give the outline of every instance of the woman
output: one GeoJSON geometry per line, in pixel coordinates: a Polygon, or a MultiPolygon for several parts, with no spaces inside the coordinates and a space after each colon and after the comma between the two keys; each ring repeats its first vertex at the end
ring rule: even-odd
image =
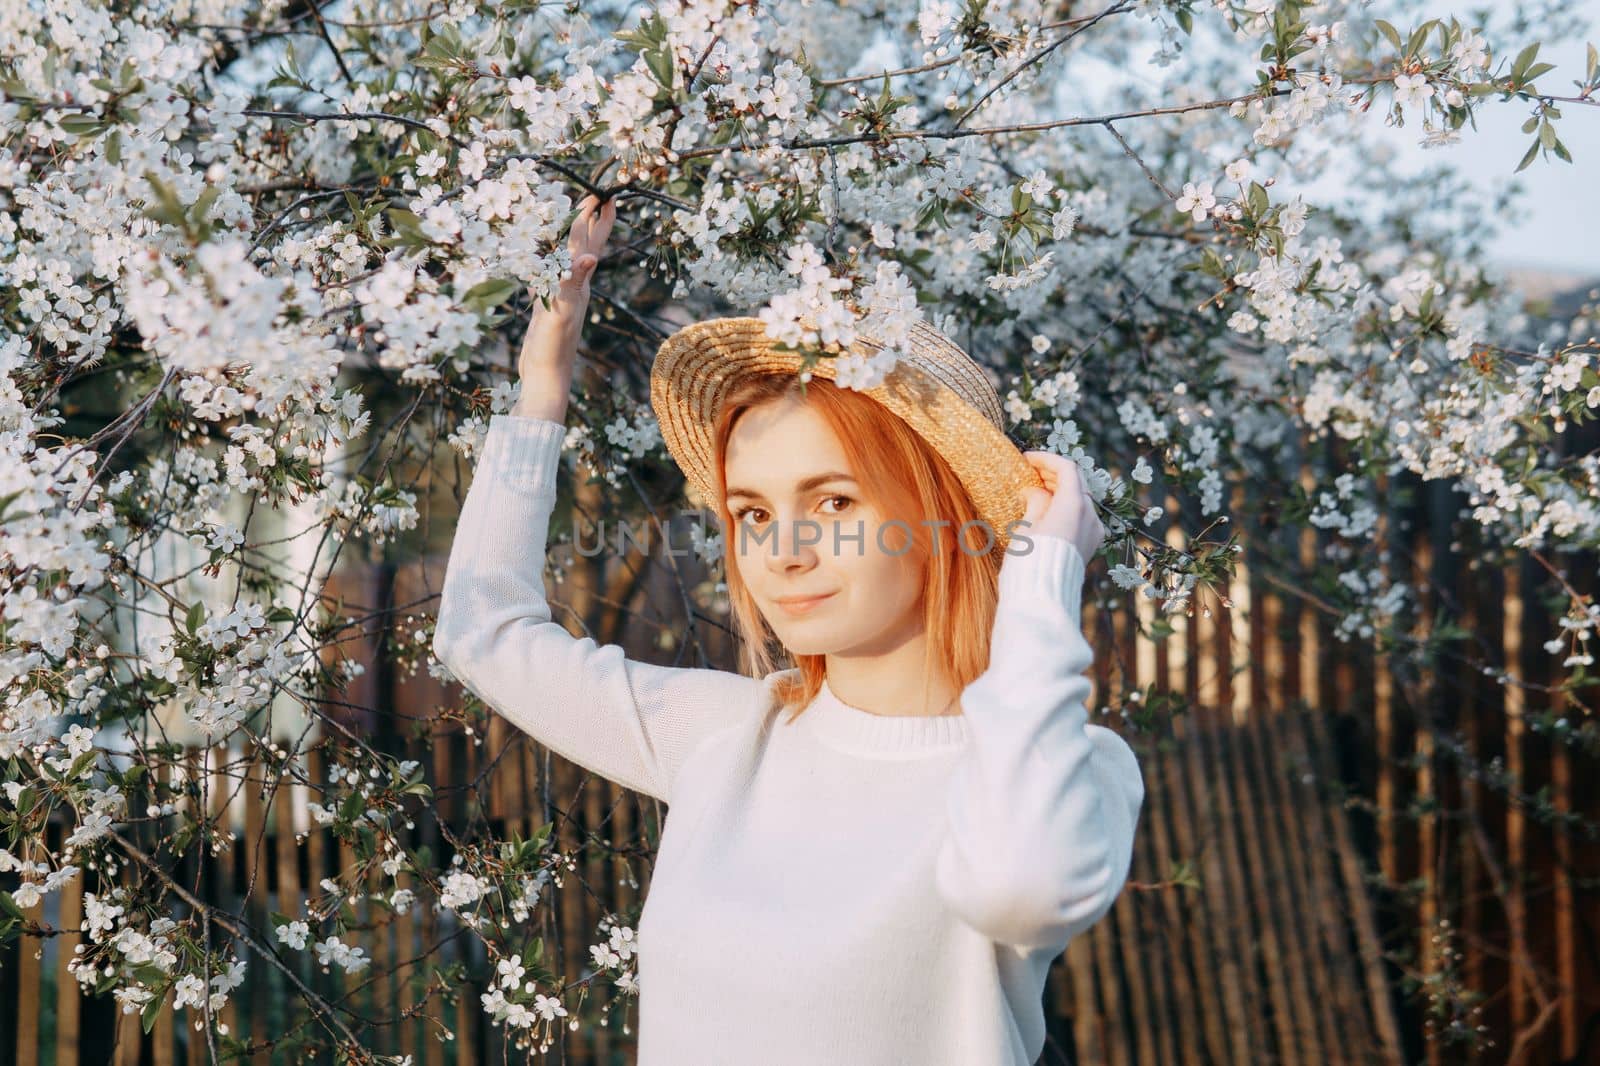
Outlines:
{"type": "Polygon", "coordinates": [[[998,398],[974,363],[934,330],[917,332],[918,356],[864,393],[833,384],[835,360],[823,360],[800,395],[794,357],[771,351],[756,319],[722,319],[685,328],[663,345],[652,371],[652,399],[670,452],[725,525],[728,583],[749,675],[628,661],[620,647],[574,637],[550,617],[542,576],[573,364],[592,277],[616,210],[586,198],[572,229],[573,272],[550,307],[536,315],[521,355],[522,394],[511,414],[493,416],[448,562],[433,648],[452,674],[521,730],[590,770],[671,804],[638,932],[641,1065],[1032,1064],[1044,1046],[1043,988],[1047,969],[1072,937],[1101,919],[1125,884],[1144,787],[1135,754],[1115,732],[1086,722],[1091,652],[1079,624],[1084,565],[1105,536],[1076,464],[1045,452],[1021,453],[1003,437],[998,398]],[[770,670],[773,638],[795,665],[770,670]]]}

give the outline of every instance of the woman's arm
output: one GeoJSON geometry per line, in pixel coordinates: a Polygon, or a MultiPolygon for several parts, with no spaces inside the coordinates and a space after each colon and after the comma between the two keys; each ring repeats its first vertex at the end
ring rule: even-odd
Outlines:
{"type": "Polygon", "coordinates": [[[954,773],[947,801],[949,824],[936,866],[937,888],[949,905],[970,925],[999,942],[1026,949],[1060,948],[1107,913],[1125,884],[1131,862],[1133,838],[1145,791],[1137,759],[1130,746],[1112,729],[1087,723],[1088,676],[1093,653],[1081,630],[1080,612],[1085,561],[1073,543],[1060,536],[1033,534],[1030,552],[1008,556],[1002,565],[989,668],[961,692],[971,742],[954,773]]]}
{"type": "Polygon", "coordinates": [[[621,646],[575,637],[552,618],[543,582],[548,524],[555,498],[564,426],[549,420],[500,414],[493,416],[451,546],[433,644],[435,655],[462,684],[516,726],[561,755],[613,781],[668,802],[679,766],[697,743],[711,733],[757,712],[762,682],[723,670],[662,667],[627,659],[621,646]]]}
{"type": "Polygon", "coordinates": [[[562,279],[549,305],[536,307],[519,354],[518,367],[522,390],[511,414],[564,423],[579,341],[590,299],[590,285],[616,217],[616,200],[609,200],[603,205],[592,195],[585,197],[569,230],[570,273],[562,279]]]}
{"type": "Polygon", "coordinates": [[[549,519],[554,506],[566,412],[578,342],[589,299],[589,285],[616,213],[614,200],[600,206],[593,196],[584,199],[569,236],[573,268],[548,307],[537,308],[518,358],[522,389],[511,415],[494,415],[453,538],[433,644],[435,655],[456,678],[509,721],[564,757],[625,786],[668,801],[678,767],[691,749],[707,734],[755,712],[761,682],[721,670],[666,668],[626,659],[622,647],[575,637],[552,619],[543,580],[549,519]]]}

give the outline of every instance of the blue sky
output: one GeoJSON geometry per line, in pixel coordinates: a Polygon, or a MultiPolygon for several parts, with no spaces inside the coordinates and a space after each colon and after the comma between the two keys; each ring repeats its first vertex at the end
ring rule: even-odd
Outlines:
{"type": "MultiPolygon", "coordinates": [[[[1522,220],[1503,227],[1491,249],[1503,266],[1580,272],[1600,276],[1600,187],[1600,106],[1564,105],[1556,130],[1574,158],[1572,164],[1538,158],[1517,177],[1525,188],[1522,220]]],[[[1487,189],[1510,178],[1532,138],[1519,130],[1531,110],[1523,104],[1490,98],[1480,106],[1477,131],[1466,128],[1459,143],[1443,148],[1421,149],[1414,126],[1383,132],[1394,145],[1402,165],[1425,166],[1430,156],[1445,158],[1473,177],[1475,185],[1487,189]]],[[[1539,57],[1558,66],[1538,82],[1543,91],[1570,96],[1578,92],[1571,82],[1584,74],[1585,38],[1543,43],[1539,57]]],[[[1575,0],[1570,9],[1588,16],[1587,39],[1600,44],[1600,0],[1575,0]]],[[[1429,6],[1429,15],[1464,14],[1468,4],[1444,3],[1429,6]]]]}

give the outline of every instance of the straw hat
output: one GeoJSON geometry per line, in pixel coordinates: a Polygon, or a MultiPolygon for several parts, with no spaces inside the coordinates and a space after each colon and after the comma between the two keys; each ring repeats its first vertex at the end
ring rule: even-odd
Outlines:
{"type": "MultiPolygon", "coordinates": [[[[898,416],[934,447],[958,476],[993,535],[997,556],[1009,542],[1007,527],[1025,515],[1024,488],[1044,486],[1041,477],[1005,433],[1000,399],[977,363],[955,343],[924,322],[912,326],[910,350],[879,385],[861,391],[898,416]]],[[[754,373],[797,372],[803,359],[800,353],[778,351],[759,317],[708,319],[679,329],[663,342],[652,364],[651,399],[668,450],[707,504],[720,502],[715,489],[714,425],[724,399],[735,384],[754,373]]],[[[811,368],[812,377],[835,378],[838,360],[824,357],[811,368]]],[[[866,356],[886,346],[860,333],[854,350],[866,356]]]]}

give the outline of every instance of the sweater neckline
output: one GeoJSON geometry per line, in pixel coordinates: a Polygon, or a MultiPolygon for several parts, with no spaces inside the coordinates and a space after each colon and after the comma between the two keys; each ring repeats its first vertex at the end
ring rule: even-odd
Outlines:
{"type": "Polygon", "coordinates": [[[888,715],[875,713],[849,705],[839,698],[824,679],[820,691],[797,721],[807,723],[820,740],[840,750],[868,756],[905,756],[948,751],[963,744],[967,735],[965,715],[888,715]]]}

